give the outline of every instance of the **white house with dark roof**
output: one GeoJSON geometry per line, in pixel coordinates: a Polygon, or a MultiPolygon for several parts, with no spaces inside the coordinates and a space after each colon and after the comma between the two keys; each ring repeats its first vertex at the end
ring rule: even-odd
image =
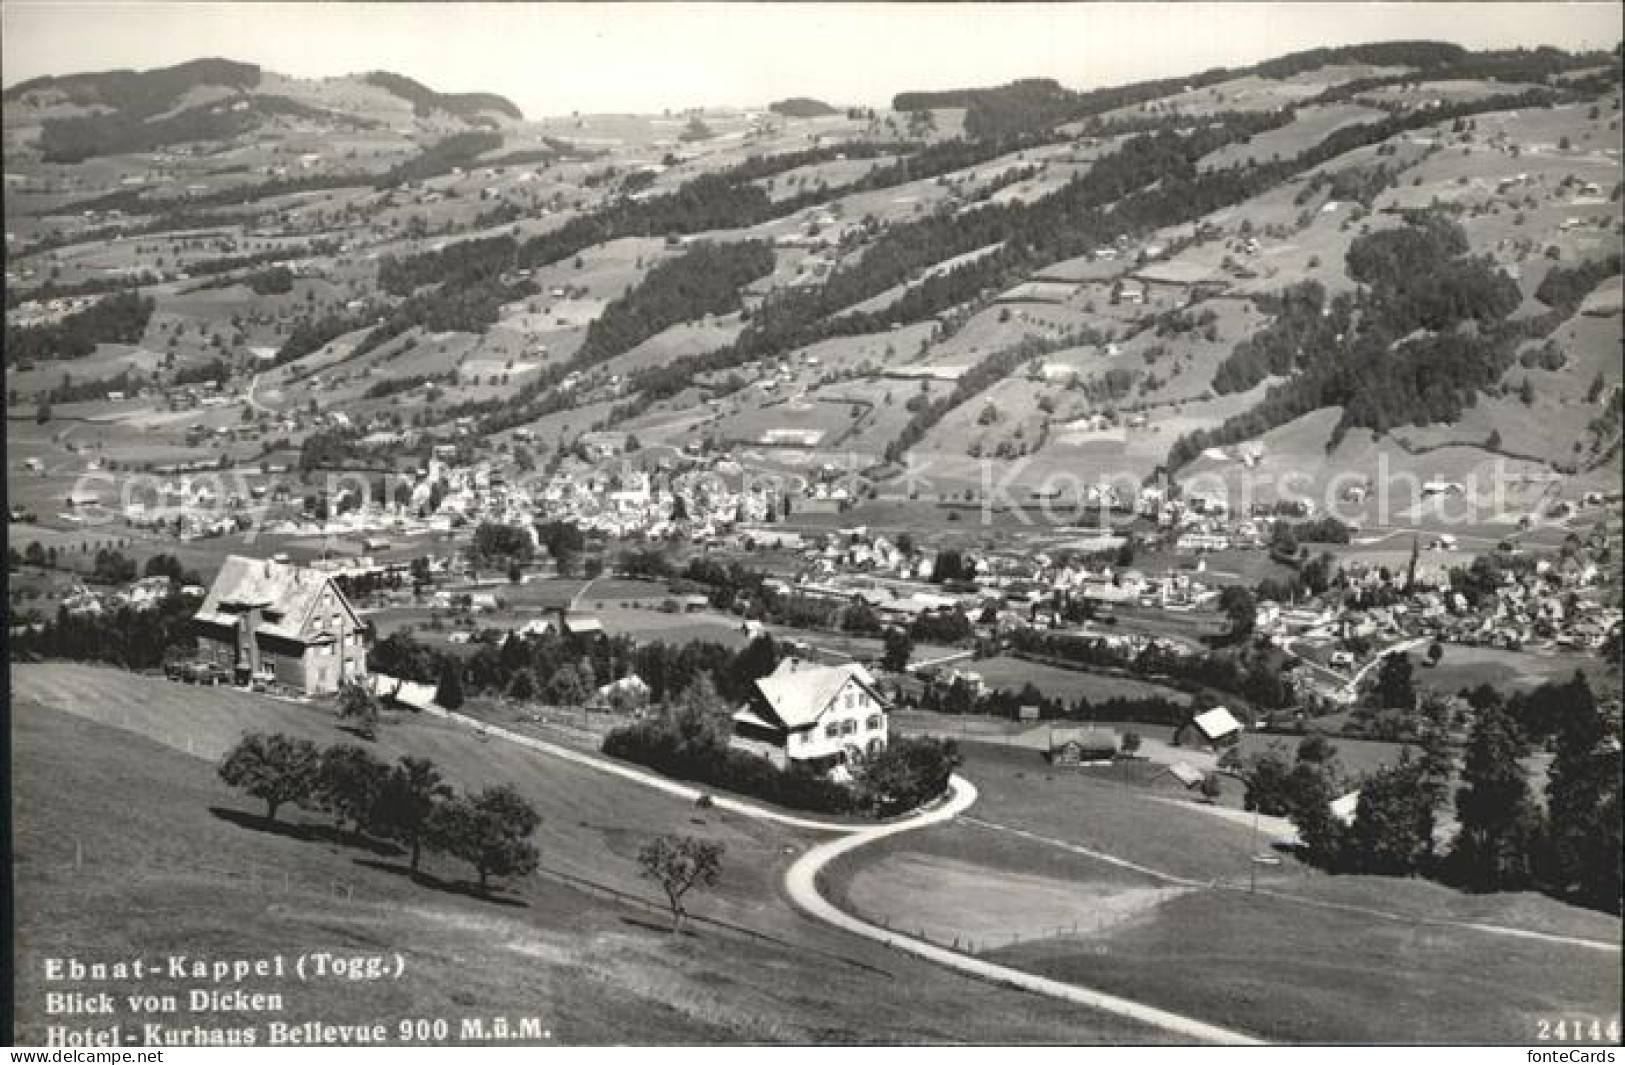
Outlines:
{"type": "Polygon", "coordinates": [[[194,619],[200,659],[232,670],[240,682],[265,680],[305,694],[333,693],[350,680],[364,680],[367,674],[365,626],[330,574],[268,560],[228,556],[194,619]]]}
{"type": "Polygon", "coordinates": [[[868,671],[861,665],[820,666],[792,658],[784,660],[773,674],[756,680],[750,700],[734,714],[731,746],[766,758],[782,769],[794,763],[825,772],[886,747],[888,735],[888,704],[868,671]]]}

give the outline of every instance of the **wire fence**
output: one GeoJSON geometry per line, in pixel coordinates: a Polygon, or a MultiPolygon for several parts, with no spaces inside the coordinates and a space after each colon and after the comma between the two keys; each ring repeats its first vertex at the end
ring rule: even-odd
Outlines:
{"type": "Polygon", "coordinates": [[[881,928],[966,955],[975,956],[1029,942],[1081,937],[1100,937],[1122,921],[1122,916],[1103,913],[1057,925],[1037,925],[1016,929],[990,929],[979,931],[956,932],[938,928],[930,929],[904,920],[895,923],[890,915],[865,913],[853,908],[854,915],[881,928]]]}

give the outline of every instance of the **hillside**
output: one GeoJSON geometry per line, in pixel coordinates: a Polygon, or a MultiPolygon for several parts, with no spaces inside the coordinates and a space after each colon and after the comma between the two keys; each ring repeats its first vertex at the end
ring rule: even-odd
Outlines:
{"type": "Polygon", "coordinates": [[[246,728],[277,728],[330,744],[346,738],[327,712],[72,665],[22,668],[15,714],[17,807],[32,813],[17,834],[18,1021],[23,1034],[37,1037],[46,1023],[42,958],[77,953],[90,941],[110,957],[130,952],[210,952],[248,957],[328,950],[405,952],[407,972],[400,981],[351,981],[339,986],[266,979],[251,989],[285,994],[281,1015],[183,1014],[186,1024],[233,1026],[270,1021],[389,1024],[389,1042],[461,1042],[459,1017],[540,1018],[544,1034],[526,1034],[526,1044],[991,1041],[1004,1043],[1159,1041],[1155,1030],[970,980],[824,928],[793,910],[772,883],[804,835],[702,810],[645,788],[494,744],[443,724],[413,720],[389,731],[387,756],[406,751],[436,760],[459,785],[511,780],[543,812],[542,871],[495,902],[472,898],[464,869],[431,858],[423,882],[407,878],[399,851],[355,845],[326,831],[319,814],[289,811],[282,831],[269,831],[213,772],[217,755],[246,728]],[[665,830],[698,833],[728,845],[727,874],[707,902],[694,904],[697,931],[677,938],[667,934],[657,888],[639,876],[634,857],[644,839],[665,830]],[[451,1019],[450,1036],[399,1038],[396,1025],[420,1017],[451,1019]],[[993,1013],[963,1010],[968,995],[993,1013]],[[188,720],[186,737],[175,730],[177,712],[188,720]]]}
{"type": "Polygon", "coordinates": [[[36,78],[10,86],[3,94],[9,145],[14,134],[36,131],[24,141],[37,148],[44,162],[74,164],[97,158],[209,143],[248,141],[273,136],[284,125],[299,124],[305,134],[336,134],[392,126],[391,117],[376,99],[346,89],[372,89],[387,98],[409,104],[413,118],[449,120],[475,129],[524,119],[513,103],[493,94],[441,94],[400,75],[377,71],[357,78],[301,82],[262,71],[258,66],[211,58],[149,71],[116,71],[36,78]]]}
{"type": "MultiPolygon", "coordinates": [[[[64,953],[402,951],[409,979],[321,988],[287,981],[288,1017],[331,1024],[485,1015],[530,1019],[528,1043],[1118,1044],[1213,1032],[1299,1042],[1600,1041],[1618,1000],[1617,783],[1621,582],[1619,481],[1625,472],[1625,105],[1621,54],[1398,41],[1311,49],[1248,65],[1105,85],[1043,76],[929,91],[887,85],[890,107],[792,83],[732,104],[655,101],[646,113],[532,114],[435,69],[298,78],[228,60],[36,78],[3,91],[8,516],[21,1022],[30,1038],[46,1032],[44,959],[64,953]],[[337,832],[329,812],[288,801],[274,821],[214,769],[247,730],[348,745],[370,730],[363,692],[329,690],[354,673],[360,648],[374,677],[402,678],[364,744],[384,762],[426,757],[463,793],[505,783],[538,813],[539,868],[483,894],[466,857],[489,812],[441,802],[421,878],[395,843],[337,832]],[[721,878],[694,891],[689,933],[673,935],[640,851],[669,835],[725,844],[721,878]],[[234,640],[198,639],[199,599],[251,608],[234,640]],[[857,812],[918,803],[909,816],[862,822],[857,812]],[[241,586],[207,590],[230,557],[241,586]]],[[[329,758],[324,802],[345,799],[378,814],[355,763],[329,758]]]]}
{"type": "Polygon", "coordinates": [[[1576,497],[1618,460],[1618,274],[1620,125],[1617,57],[1551,51],[1480,53],[1426,41],[1309,50],[1244,68],[1083,91],[1035,78],[998,88],[898,93],[892,111],[838,111],[810,98],[786,97],[766,112],[527,119],[489,94],[445,94],[391,73],[306,82],[218,60],[150,72],[42,78],[7,89],[8,346],[25,353],[9,384],[13,410],[96,417],[101,444],[141,465],[187,438],[208,433],[234,462],[290,451],[311,464],[420,465],[432,446],[467,435],[486,459],[512,463],[521,436],[530,462],[579,463],[586,433],[622,432],[713,462],[744,448],[751,468],[794,475],[808,493],[823,468],[853,466],[876,496],[920,495],[896,475],[911,458],[932,463],[928,496],[974,494],[984,471],[1024,493],[1058,477],[1237,476],[1284,431],[1338,415],[1281,456],[1317,484],[1388,469],[1449,479],[1502,457],[1569,482],[1576,497]],[[216,367],[228,409],[177,409],[175,392],[216,367]],[[153,309],[132,327],[90,305],[137,284],[153,309]]]}

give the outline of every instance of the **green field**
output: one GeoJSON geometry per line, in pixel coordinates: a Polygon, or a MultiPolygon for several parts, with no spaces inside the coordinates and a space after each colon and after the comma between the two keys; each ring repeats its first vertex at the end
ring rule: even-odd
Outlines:
{"type": "Polygon", "coordinates": [[[990,689],[1019,692],[1027,683],[1034,684],[1046,697],[1063,699],[1071,703],[1082,697],[1095,703],[1114,698],[1136,698],[1161,697],[1180,702],[1188,701],[1189,696],[1174,689],[1135,679],[1060,668],[1011,656],[952,663],[948,668],[978,673],[990,689]]]}
{"type": "Polygon", "coordinates": [[[1425,648],[1412,654],[1416,684],[1449,694],[1484,683],[1503,691],[1533,688],[1550,681],[1568,681],[1576,671],[1586,673],[1594,684],[1606,673],[1607,663],[1595,655],[1568,653],[1542,653],[1448,644],[1437,666],[1426,666],[1425,648]]]}
{"type": "Polygon", "coordinates": [[[1270,894],[1247,895],[1248,827],[1201,812],[1146,800],[1146,792],[1077,773],[1051,771],[1034,754],[968,744],[964,771],[982,793],[966,822],[887,840],[841,859],[825,873],[828,890],[861,915],[1016,967],[1090,986],[1273,1039],[1303,1042],[1534,1042],[1536,1020],[1560,1014],[1611,1019],[1621,990],[1617,953],[1488,934],[1439,921],[1481,922],[1619,943],[1619,919],[1528,894],[1468,896],[1428,882],[1366,877],[1329,877],[1287,860],[1259,873],[1259,886],[1270,894]],[[979,823],[993,823],[1131,861],[1187,881],[1169,881],[979,823]],[[911,892],[930,890],[929,902],[913,903],[911,892]]]}

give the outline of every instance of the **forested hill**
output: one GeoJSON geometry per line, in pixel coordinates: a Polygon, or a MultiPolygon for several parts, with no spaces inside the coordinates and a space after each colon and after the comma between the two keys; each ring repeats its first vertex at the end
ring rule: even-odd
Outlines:
{"type": "Polygon", "coordinates": [[[46,162],[69,164],[93,158],[164,149],[177,145],[222,142],[293,128],[315,135],[392,128],[405,135],[418,132],[417,127],[444,133],[447,122],[471,130],[496,128],[524,120],[519,108],[501,96],[485,93],[445,94],[398,74],[375,72],[361,77],[308,81],[280,77],[257,66],[220,59],[202,59],[166,68],[143,71],[114,71],[34,78],[4,91],[8,134],[37,129],[36,145],[46,162]],[[401,99],[411,104],[411,117],[402,119],[401,99]]]}
{"type": "Polygon", "coordinates": [[[971,137],[997,137],[1053,127],[1244,77],[1280,79],[1334,65],[1361,65],[1398,70],[1359,81],[1361,89],[1408,82],[1481,78],[1512,82],[1543,84],[1563,74],[1595,63],[1595,57],[1574,56],[1551,48],[1474,53],[1450,43],[1426,41],[1400,41],[1315,49],[1293,53],[1239,69],[1216,68],[1182,77],[1158,79],[1085,91],[1068,90],[1052,79],[1025,79],[996,87],[900,92],[893,99],[893,110],[906,112],[952,108],[966,108],[965,131],[971,137]]]}
{"type": "Polygon", "coordinates": [[[518,107],[500,95],[488,93],[449,94],[436,92],[407,76],[377,70],[364,76],[365,81],[412,103],[416,114],[425,115],[437,110],[471,120],[478,120],[491,111],[517,121],[523,121],[524,115],[518,107]]]}
{"type": "Polygon", "coordinates": [[[131,116],[145,117],[170,109],[187,91],[200,86],[220,86],[242,90],[252,89],[261,82],[261,69],[256,65],[215,58],[195,60],[170,67],[143,71],[120,70],[34,78],[9,87],[3,92],[3,100],[8,103],[23,101],[31,95],[52,94],[76,105],[109,107],[131,116]]]}
{"type": "Polygon", "coordinates": [[[231,437],[322,464],[423,459],[450,436],[500,462],[517,440],[538,469],[627,433],[649,450],[791,467],[811,479],[838,454],[887,487],[917,458],[962,477],[974,461],[1031,462],[1021,476],[1227,476],[1262,454],[1287,455],[1322,476],[1365,471],[1378,452],[1445,479],[1492,454],[1579,476],[1618,458],[1625,405],[1619,364],[1622,107],[1618,53],[1474,52],[1435,42],[1388,42],[1292,53],[1246,67],[1088,89],[1033,77],[999,87],[898,94],[889,110],[784,94],[770,105],[527,118],[501,96],[445,93],[391,72],[307,80],[210,59],[161,71],[36,79],[7,91],[8,351],[20,355],[9,403],[119,415],[115,394],[192,411],[182,391],[201,380],[252,399],[231,437]]]}

